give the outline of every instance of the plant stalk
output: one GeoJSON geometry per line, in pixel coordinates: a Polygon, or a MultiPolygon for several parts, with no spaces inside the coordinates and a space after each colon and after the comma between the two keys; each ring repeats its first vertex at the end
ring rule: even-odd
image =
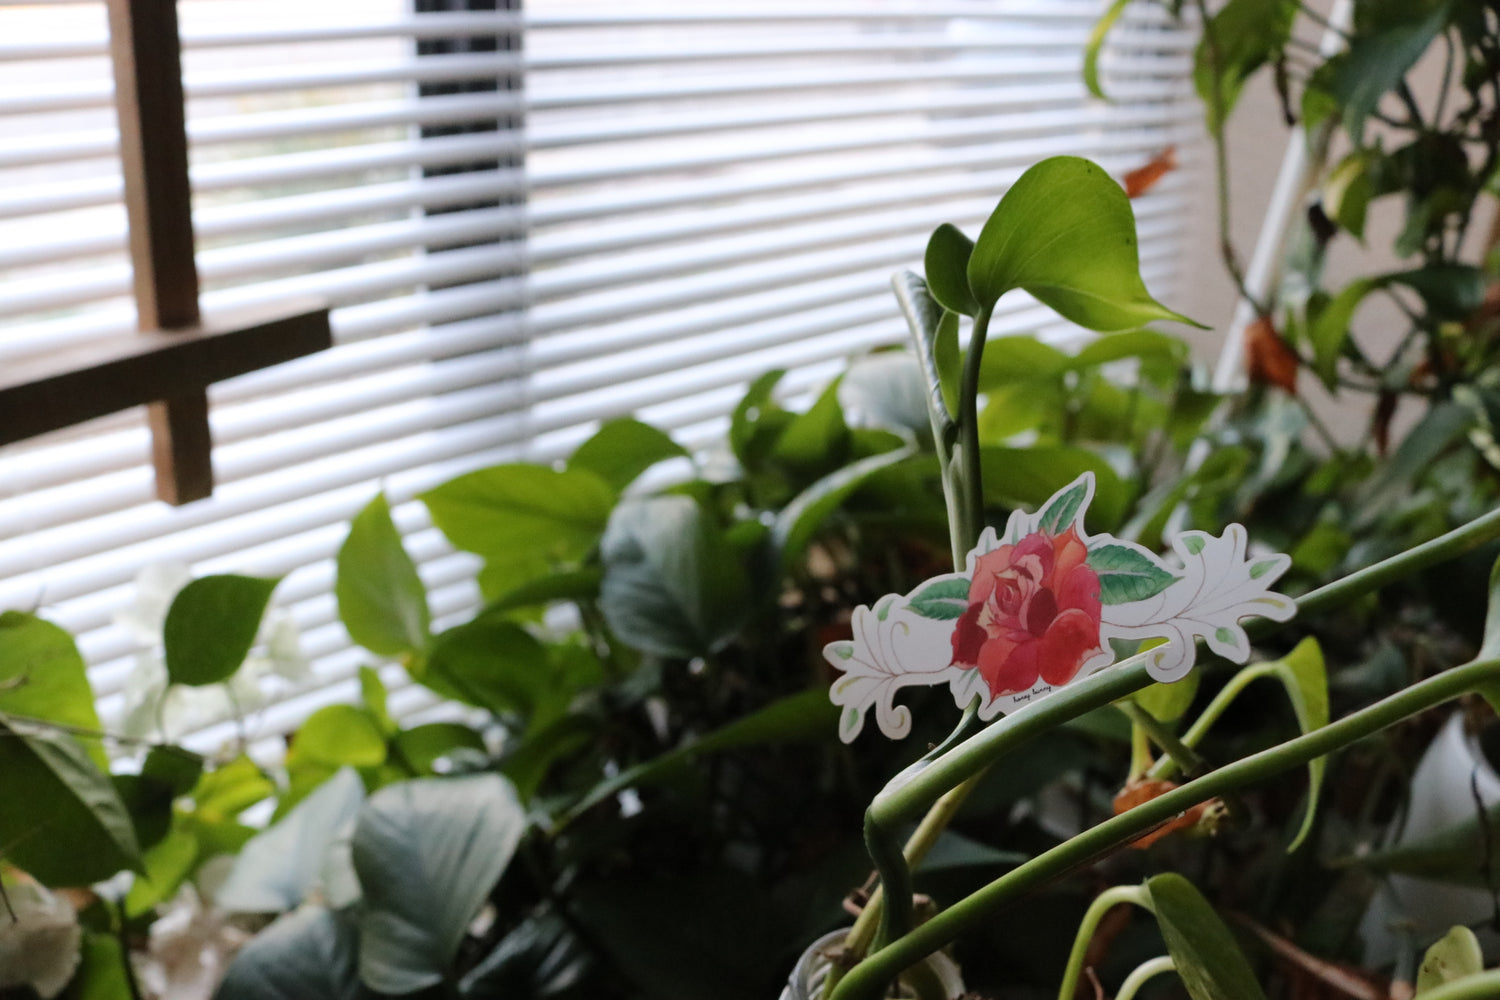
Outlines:
{"type": "Polygon", "coordinates": [[[1083,968],[1083,962],[1092,939],[1105,914],[1117,905],[1128,903],[1153,911],[1153,906],[1149,891],[1142,885],[1122,885],[1108,888],[1093,900],[1080,923],[1064,972],[1058,995],[1058,1000],[1073,1000],[1083,968]]]}

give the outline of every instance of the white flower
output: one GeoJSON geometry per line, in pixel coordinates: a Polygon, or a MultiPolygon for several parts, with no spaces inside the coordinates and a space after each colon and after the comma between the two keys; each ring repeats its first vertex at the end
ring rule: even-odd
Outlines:
{"type": "Polygon", "coordinates": [[[72,977],[80,960],[81,931],[74,908],[65,900],[34,881],[6,879],[5,888],[14,917],[0,911],[0,988],[29,985],[45,1000],[60,993],[72,977]]]}
{"type": "Polygon", "coordinates": [[[199,892],[190,883],[184,885],[152,926],[147,951],[134,962],[142,988],[150,995],[167,1000],[209,1000],[235,954],[250,937],[247,933],[229,922],[225,914],[215,908],[205,906],[199,892]]]}

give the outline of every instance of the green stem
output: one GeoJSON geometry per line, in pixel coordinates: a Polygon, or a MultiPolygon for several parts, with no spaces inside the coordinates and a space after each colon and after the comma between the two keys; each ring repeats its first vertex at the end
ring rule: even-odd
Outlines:
{"type": "Polygon", "coordinates": [[[1130,973],[1122,984],[1114,1000],[1132,1000],[1143,984],[1159,974],[1176,971],[1175,963],[1170,956],[1159,956],[1140,965],[1130,973]]]}
{"type": "Polygon", "coordinates": [[[1132,701],[1125,701],[1118,706],[1132,721],[1133,725],[1140,728],[1165,754],[1164,761],[1172,761],[1188,775],[1193,775],[1204,769],[1206,765],[1202,757],[1196,753],[1186,739],[1180,739],[1151,714],[1132,701]]]}
{"type": "MultiPolygon", "coordinates": [[[[834,994],[834,1000],[876,1000],[898,972],[927,956],[1029,892],[1092,861],[1201,802],[1235,792],[1354,743],[1411,716],[1500,679],[1500,659],[1474,661],[1422,681],[1327,726],[1225,766],[1091,828],[1009,872],[873,955],[850,971],[834,994]]],[[[1485,994],[1456,994],[1450,1000],[1485,994]]]]}
{"type": "Polygon", "coordinates": [[[1110,887],[1095,898],[1088,908],[1081,922],[1065,968],[1057,1000],[1073,1000],[1089,945],[1104,915],[1117,905],[1129,903],[1154,912],[1152,901],[1149,893],[1144,886],[1136,885],[1110,887]]]}
{"type": "MultiPolygon", "coordinates": [[[[1257,663],[1244,668],[1236,673],[1215,696],[1182,738],[1182,742],[1189,748],[1196,746],[1228,707],[1243,690],[1256,680],[1273,674],[1274,670],[1271,664],[1257,663]]],[[[1170,757],[1157,762],[1150,772],[1151,778],[1170,779],[1177,772],[1178,764],[1170,757]]]]}
{"type": "Polygon", "coordinates": [[[962,498],[956,522],[950,524],[951,537],[955,545],[955,569],[962,572],[968,549],[974,545],[983,526],[983,489],[977,411],[978,386],[983,350],[992,313],[992,308],[984,308],[975,317],[965,360],[959,400],[959,452],[957,457],[959,472],[959,494],[962,498]],[[962,543],[962,552],[956,547],[962,543]]]}

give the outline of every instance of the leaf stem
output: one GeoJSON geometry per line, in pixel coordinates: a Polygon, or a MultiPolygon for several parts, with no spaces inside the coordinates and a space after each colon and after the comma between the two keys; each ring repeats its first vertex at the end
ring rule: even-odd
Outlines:
{"type": "MultiPolygon", "coordinates": [[[[834,1000],[876,1000],[895,975],[1029,892],[1099,858],[1129,840],[1201,802],[1229,794],[1344,747],[1411,716],[1500,679],[1500,658],[1474,661],[1433,676],[1327,726],[1227,765],[1102,823],[1012,870],[868,958],[849,972],[834,994],[834,1000]]],[[[1491,992],[1456,992],[1445,1000],[1463,1000],[1500,994],[1499,977],[1490,983],[1491,992]]]]}
{"type": "Polygon", "coordinates": [[[962,560],[974,544],[983,526],[983,487],[978,430],[977,406],[978,386],[983,351],[992,314],[992,306],[981,310],[975,318],[965,359],[959,402],[958,483],[960,498],[957,521],[949,526],[955,546],[955,571],[963,571],[962,560]],[[962,543],[962,555],[956,547],[962,543]]]}
{"type": "Polygon", "coordinates": [[[1128,975],[1117,993],[1115,1000],[1132,1000],[1143,984],[1159,974],[1176,971],[1175,961],[1169,956],[1160,956],[1141,964],[1128,975]]]}
{"type": "MultiPolygon", "coordinates": [[[[1273,675],[1272,664],[1258,663],[1243,668],[1230,678],[1189,728],[1182,738],[1182,743],[1190,748],[1196,745],[1241,692],[1257,679],[1273,675]]],[[[1163,758],[1151,769],[1150,778],[1171,779],[1180,766],[1172,758],[1163,758]]]]}
{"type": "Polygon", "coordinates": [[[1057,1000],[1073,1000],[1089,945],[1104,915],[1117,905],[1130,903],[1153,912],[1153,906],[1149,891],[1142,885],[1122,885],[1106,889],[1092,901],[1080,923],[1063,975],[1057,1000]]]}
{"type": "Polygon", "coordinates": [[[1193,750],[1191,744],[1185,738],[1180,739],[1164,724],[1134,702],[1127,700],[1118,706],[1164,753],[1163,761],[1171,761],[1185,773],[1192,776],[1206,768],[1205,760],[1193,750]]]}

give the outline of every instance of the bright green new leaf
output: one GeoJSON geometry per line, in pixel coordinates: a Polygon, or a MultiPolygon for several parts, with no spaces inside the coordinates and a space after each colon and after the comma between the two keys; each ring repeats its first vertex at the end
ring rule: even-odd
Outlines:
{"type": "Polygon", "coordinates": [[[1203,896],[1188,880],[1175,873],[1165,873],[1149,879],[1146,883],[1162,935],[1180,977],[1192,1000],[1265,1000],[1265,995],[1233,935],[1203,896]]]}
{"type": "Polygon", "coordinates": [[[417,726],[395,735],[394,743],[402,759],[421,776],[433,776],[435,762],[459,751],[486,755],[486,747],[482,738],[476,731],[467,726],[456,723],[438,722],[417,726]]]}
{"type": "Polygon", "coordinates": [[[981,308],[968,284],[968,266],[975,244],[955,226],[945,223],[937,228],[929,239],[925,253],[924,266],[927,285],[932,297],[947,310],[962,315],[975,316],[981,308]]]}
{"type": "Polygon", "coordinates": [[[331,845],[347,833],[365,799],[364,786],[355,770],[344,767],[306,796],[289,813],[246,843],[236,858],[232,870],[216,894],[217,905],[234,912],[278,913],[301,905],[319,882],[319,875],[331,845]]]}
{"type": "Polygon", "coordinates": [[[1108,33],[1124,12],[1131,0],[1113,0],[1110,6],[1096,22],[1085,45],[1083,69],[1083,78],[1086,86],[1092,95],[1101,99],[1107,99],[1100,84],[1098,72],[1098,63],[1102,48],[1108,33]]]}
{"type": "Polygon", "coordinates": [[[358,768],[378,766],[385,762],[387,750],[384,737],[377,722],[368,711],[348,705],[336,704],[318,709],[303,722],[294,736],[292,750],[300,758],[307,758],[336,767],[343,766],[358,768]]]}
{"type": "Polygon", "coordinates": [[[208,576],[191,581],[175,597],[168,611],[163,630],[166,669],[171,682],[195,686],[222,682],[234,674],[251,650],[271,595],[280,580],[227,574],[208,576]]]}
{"type": "Polygon", "coordinates": [[[632,418],[618,418],[603,423],[597,432],[575,450],[568,463],[568,468],[585,470],[593,473],[617,491],[622,491],[644,471],[659,462],[688,455],[687,451],[659,429],[632,418]]]}
{"type": "Polygon", "coordinates": [[[275,794],[276,787],[259,767],[247,756],[242,755],[229,762],[203,774],[193,792],[198,814],[207,820],[216,821],[233,818],[250,806],[275,794]]]}
{"type": "MultiPolygon", "coordinates": [[[[44,720],[90,732],[100,731],[100,723],[95,709],[93,692],[87,678],[85,664],[72,637],[66,630],[30,614],[10,611],[0,614],[0,714],[44,720]]],[[[84,744],[92,760],[102,769],[107,769],[107,758],[98,740],[89,740],[84,744]]]]}
{"type": "Polygon", "coordinates": [[[373,794],[360,812],[352,843],[353,862],[366,897],[360,917],[359,970],[365,985],[382,993],[404,995],[443,981],[471,921],[508,865],[528,822],[513,785],[498,774],[482,774],[448,779],[420,779],[388,786],[373,794]]]}
{"type": "Polygon", "coordinates": [[[1174,373],[1188,360],[1189,347],[1181,338],[1150,329],[1141,329],[1100,337],[1085,346],[1067,363],[1067,371],[1083,371],[1123,359],[1138,359],[1144,367],[1169,369],[1174,373]]]}
{"type": "Polygon", "coordinates": [[[144,915],[160,903],[171,898],[191,873],[199,855],[198,839],[188,830],[180,827],[172,830],[159,841],[143,852],[142,859],[146,875],[136,878],[124,900],[126,914],[132,918],[144,915]]]}
{"type": "Polygon", "coordinates": [[[641,651],[663,656],[688,658],[713,653],[730,641],[748,612],[750,591],[746,573],[722,532],[692,499],[677,494],[621,503],[611,518],[601,548],[605,569],[599,605],[612,631],[625,643],[641,651]]]}
{"type": "Polygon", "coordinates": [[[1483,971],[1484,961],[1480,945],[1473,931],[1465,926],[1459,925],[1451,928],[1447,934],[1432,945],[1426,952],[1418,972],[1415,996],[1420,997],[1429,990],[1483,971]]]}
{"type": "Polygon", "coordinates": [[[363,664],[359,670],[359,680],[362,703],[382,735],[389,736],[395,733],[398,727],[388,709],[388,691],[377,669],[363,664]]]}
{"type": "Polygon", "coordinates": [[[123,869],[140,870],[140,850],[130,817],[113,783],[72,738],[43,732],[24,734],[0,722],[0,801],[10,805],[0,809],[0,844],[8,860],[48,886],[84,886],[107,879],[123,869]]]}
{"type": "Polygon", "coordinates": [[[1004,293],[1021,287],[1067,319],[1099,332],[1131,329],[1159,319],[1193,322],[1154,301],[1140,279],[1137,241],[1133,211],[1122,187],[1097,165],[1080,157],[1050,157],[1027,170],[1006,193],[980,233],[968,266],[969,285],[981,308],[989,310],[1004,293]]]}
{"type": "Polygon", "coordinates": [[[817,480],[778,512],[772,530],[772,540],[785,564],[797,559],[825,521],[837,508],[875,474],[913,456],[916,448],[904,447],[856,461],[817,480]]]}
{"type": "Polygon", "coordinates": [[[1191,705],[1199,687],[1201,672],[1191,671],[1178,681],[1167,683],[1153,683],[1132,696],[1137,705],[1158,720],[1164,722],[1174,722],[1183,716],[1191,705]]]}
{"type": "MultiPolygon", "coordinates": [[[[1302,732],[1308,733],[1329,725],[1330,713],[1327,674],[1321,649],[1314,637],[1306,637],[1276,665],[1276,672],[1286,689],[1302,732]]],[[[1317,757],[1308,762],[1307,806],[1302,823],[1288,848],[1288,852],[1295,851],[1310,833],[1315,819],[1322,780],[1326,769],[1326,757],[1317,757]]]]}
{"type": "Polygon", "coordinates": [[[61,996],[63,1000],[116,1000],[130,995],[133,984],[126,971],[126,957],[119,938],[109,933],[85,931],[80,951],[80,961],[75,977],[61,996]]]}
{"type": "Polygon", "coordinates": [[[1374,193],[1370,172],[1372,152],[1361,149],[1349,154],[1329,173],[1322,186],[1322,205],[1326,215],[1363,243],[1365,222],[1369,203],[1374,193]]]}
{"type": "Polygon", "coordinates": [[[424,586],[392,520],[390,508],[383,494],[378,494],[351,522],[349,534],[338,552],[335,592],[341,619],[355,643],[383,657],[409,657],[421,651],[428,641],[431,619],[424,586]]]}
{"type": "Polygon", "coordinates": [[[616,499],[615,490],[595,473],[582,469],[557,470],[531,464],[512,464],[491,467],[458,477],[421,495],[437,525],[455,547],[504,564],[513,564],[525,557],[558,564],[579,560],[597,541],[616,499]]]}
{"type": "Polygon", "coordinates": [[[239,951],[214,996],[216,1000],[306,1000],[315,996],[321,1000],[370,1000],[358,974],[359,935],[352,917],[320,906],[308,906],[284,915],[256,935],[239,951]]]}
{"type": "Polygon", "coordinates": [[[990,392],[1005,385],[1024,384],[1029,388],[1034,383],[1056,380],[1068,369],[1074,361],[1066,353],[1028,333],[994,338],[987,342],[980,363],[978,386],[981,392],[990,392]]]}

